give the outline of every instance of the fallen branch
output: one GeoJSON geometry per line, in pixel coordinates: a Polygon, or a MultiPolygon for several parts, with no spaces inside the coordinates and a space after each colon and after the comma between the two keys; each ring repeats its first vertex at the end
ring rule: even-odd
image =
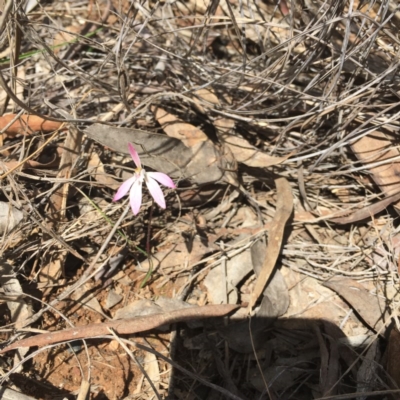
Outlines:
{"type": "Polygon", "coordinates": [[[110,328],[119,334],[132,334],[147,331],[162,326],[180,322],[224,316],[242,306],[239,305],[222,304],[220,305],[209,305],[201,307],[191,307],[173,311],[168,313],[151,315],[128,319],[124,319],[76,327],[64,330],[45,333],[20,340],[6,347],[0,351],[0,354],[21,347],[43,346],[72,340],[92,338],[109,334],[110,328]]]}

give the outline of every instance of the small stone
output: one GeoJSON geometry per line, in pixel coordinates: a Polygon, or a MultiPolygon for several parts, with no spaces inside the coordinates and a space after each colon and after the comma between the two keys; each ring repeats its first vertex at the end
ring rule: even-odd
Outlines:
{"type": "Polygon", "coordinates": [[[107,296],[105,307],[108,309],[110,309],[120,302],[123,298],[123,297],[112,290],[110,290],[107,296]]]}

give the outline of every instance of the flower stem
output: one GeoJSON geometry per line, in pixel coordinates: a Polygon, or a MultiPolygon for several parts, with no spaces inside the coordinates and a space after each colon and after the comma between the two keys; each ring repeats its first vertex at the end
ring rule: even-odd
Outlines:
{"type": "Polygon", "coordinates": [[[149,268],[144,279],[143,280],[139,288],[143,288],[151,277],[153,272],[153,264],[150,251],[151,249],[151,224],[154,206],[154,201],[152,201],[152,202],[149,213],[149,219],[147,233],[146,246],[146,250],[149,263],[149,268]]]}

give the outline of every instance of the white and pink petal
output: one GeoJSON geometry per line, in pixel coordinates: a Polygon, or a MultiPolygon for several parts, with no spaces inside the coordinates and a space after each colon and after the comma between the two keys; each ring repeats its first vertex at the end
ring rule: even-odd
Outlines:
{"type": "Polygon", "coordinates": [[[164,195],[157,181],[147,174],[146,179],[146,184],[149,191],[154,200],[161,208],[165,209],[166,207],[164,195]]]}
{"type": "Polygon", "coordinates": [[[113,199],[114,202],[119,200],[127,194],[134,183],[137,179],[136,175],[132,177],[122,183],[117,192],[114,196],[113,199]]]}
{"type": "Polygon", "coordinates": [[[130,204],[133,214],[136,215],[139,213],[142,201],[142,181],[141,179],[137,179],[132,186],[130,192],[130,204]]]}
{"type": "Polygon", "coordinates": [[[140,158],[134,146],[130,143],[128,143],[128,146],[130,154],[137,168],[141,168],[141,163],[140,158]]]}
{"type": "Polygon", "coordinates": [[[148,176],[154,179],[163,185],[170,188],[176,188],[176,186],[170,177],[164,173],[158,172],[148,172],[147,175],[148,176]]]}

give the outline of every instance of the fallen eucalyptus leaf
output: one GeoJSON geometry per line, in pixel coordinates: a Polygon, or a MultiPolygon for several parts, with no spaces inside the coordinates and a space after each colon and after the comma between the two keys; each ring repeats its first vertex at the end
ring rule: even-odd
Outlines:
{"type": "Polygon", "coordinates": [[[94,124],[85,130],[86,135],[92,139],[120,153],[128,154],[128,143],[133,143],[144,165],[149,167],[157,171],[161,171],[177,179],[189,179],[195,183],[202,184],[221,181],[229,174],[229,182],[237,182],[237,178],[235,173],[232,181],[233,172],[229,171],[228,162],[210,140],[204,141],[189,148],[180,140],[175,138],[136,129],[113,127],[100,124],[94,124]]]}

